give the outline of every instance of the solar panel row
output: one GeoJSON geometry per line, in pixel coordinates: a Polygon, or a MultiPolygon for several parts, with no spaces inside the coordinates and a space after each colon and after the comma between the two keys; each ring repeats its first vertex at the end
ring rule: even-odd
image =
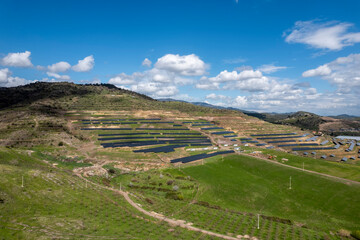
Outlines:
{"type": "Polygon", "coordinates": [[[334,149],[334,147],[322,147],[314,148],[303,147],[299,148],[292,148],[292,151],[298,151],[313,150],[327,150],[334,149]]]}
{"type": "Polygon", "coordinates": [[[233,149],[228,151],[222,151],[209,154],[203,153],[205,154],[200,154],[187,157],[180,158],[171,160],[171,163],[175,163],[179,162],[186,163],[194,161],[211,157],[224,154],[234,153],[233,149]]]}
{"type": "Polygon", "coordinates": [[[289,136],[285,137],[261,137],[256,139],[260,139],[265,140],[268,139],[283,139],[296,138],[300,138],[303,136],[289,136]]]}
{"type": "Polygon", "coordinates": [[[81,130],[132,130],[132,128],[81,128],[81,130]]]}
{"type": "Polygon", "coordinates": [[[133,141],[121,142],[105,143],[101,143],[101,145],[105,148],[124,147],[128,147],[145,146],[150,145],[169,144],[198,144],[202,143],[211,144],[211,141],[207,139],[193,139],[191,140],[159,140],[139,141],[133,141]]]}
{"type": "Polygon", "coordinates": [[[171,130],[176,130],[174,131],[183,130],[190,130],[187,128],[136,128],[136,130],[151,130],[156,131],[160,130],[161,131],[166,130],[164,131],[171,130]]]}
{"type": "Polygon", "coordinates": [[[174,152],[175,150],[175,148],[185,147],[188,145],[172,145],[168,146],[165,146],[152,148],[139,150],[135,150],[132,152],[144,152],[142,153],[152,152],[157,153],[162,152],[166,153],[170,152],[174,152]]]}
{"type": "Polygon", "coordinates": [[[208,127],[206,128],[201,128],[201,130],[212,130],[223,129],[225,128],[219,127],[208,127]]]}
{"type": "Polygon", "coordinates": [[[237,137],[237,135],[226,135],[223,137],[228,138],[233,137],[237,137]]]}
{"type": "Polygon", "coordinates": [[[268,143],[281,143],[292,142],[296,142],[296,140],[281,140],[279,141],[268,141],[268,143]]]}
{"type": "Polygon", "coordinates": [[[289,135],[296,135],[296,133],[279,133],[277,134],[253,134],[250,136],[274,136],[289,135]]]}
{"type": "Polygon", "coordinates": [[[121,137],[103,138],[98,138],[99,141],[117,140],[134,139],[156,139],[154,138],[161,139],[208,139],[207,137],[203,136],[149,136],[145,136],[143,137],[121,137]]]}
{"type": "Polygon", "coordinates": [[[283,147],[298,146],[318,146],[318,144],[314,143],[305,143],[303,144],[286,144],[278,145],[278,147],[283,147]]]}
{"type": "Polygon", "coordinates": [[[231,131],[220,131],[218,132],[213,132],[210,134],[218,135],[231,134],[235,132],[231,131]]]}

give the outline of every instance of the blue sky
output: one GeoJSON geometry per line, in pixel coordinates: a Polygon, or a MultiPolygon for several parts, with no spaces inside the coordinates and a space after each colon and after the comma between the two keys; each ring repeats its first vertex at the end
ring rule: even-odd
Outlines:
{"type": "Polygon", "coordinates": [[[155,98],[172,98],[193,101],[202,101],[214,104],[264,112],[287,112],[304,110],[326,115],[346,113],[360,115],[360,14],[360,0],[330,1],[233,0],[153,1],[29,1],[4,0],[0,2],[0,86],[10,87],[37,81],[72,81],[78,83],[111,83],[117,86],[141,92],[155,98]]]}

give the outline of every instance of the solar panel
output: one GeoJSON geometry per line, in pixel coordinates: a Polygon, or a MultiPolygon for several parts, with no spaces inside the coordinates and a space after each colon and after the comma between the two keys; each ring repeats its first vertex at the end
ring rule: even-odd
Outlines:
{"type": "Polygon", "coordinates": [[[314,143],[305,143],[303,144],[286,144],[278,145],[278,147],[283,147],[298,146],[318,146],[318,144],[314,143]]]}
{"type": "Polygon", "coordinates": [[[310,150],[308,151],[313,150],[326,150],[335,149],[332,147],[322,147],[314,148],[304,147],[300,147],[298,148],[292,148],[292,151],[301,151],[310,150]]]}
{"type": "Polygon", "coordinates": [[[136,128],[136,130],[145,130],[160,131],[164,131],[173,130],[177,131],[182,130],[190,130],[187,128],[136,128]]]}
{"type": "Polygon", "coordinates": [[[303,136],[289,136],[285,137],[266,137],[256,138],[259,139],[263,140],[272,139],[281,139],[296,138],[300,138],[303,136]]]}
{"type": "Polygon", "coordinates": [[[330,141],[326,140],[320,143],[322,144],[319,145],[324,145],[328,143],[330,141]]]}
{"type": "Polygon", "coordinates": [[[281,143],[292,142],[296,142],[296,140],[281,140],[279,141],[268,141],[268,143],[281,143]]]}
{"type": "Polygon", "coordinates": [[[135,150],[132,152],[144,152],[144,153],[148,152],[152,152],[157,153],[162,152],[166,153],[170,152],[174,152],[175,150],[175,148],[185,147],[188,145],[172,145],[168,146],[158,147],[147,149],[135,150]]]}
{"type": "Polygon", "coordinates": [[[99,141],[103,141],[116,140],[121,140],[136,139],[154,139],[154,137],[153,136],[150,136],[146,137],[120,137],[104,138],[98,138],[99,141]]]}
{"type": "Polygon", "coordinates": [[[208,127],[206,128],[201,128],[201,130],[212,130],[223,129],[225,128],[219,127],[208,127]]]}
{"type": "Polygon", "coordinates": [[[220,131],[218,132],[212,132],[211,134],[217,135],[221,135],[235,133],[232,131],[220,131]]]}
{"type": "Polygon", "coordinates": [[[172,132],[168,133],[170,132],[166,133],[161,133],[164,135],[203,135],[200,133],[186,133],[188,132],[184,133],[178,133],[174,132],[176,133],[170,133],[172,132]]]}
{"type": "Polygon", "coordinates": [[[236,135],[224,135],[225,138],[236,137],[238,136],[236,135]]]}
{"type": "Polygon", "coordinates": [[[296,133],[279,133],[277,134],[253,134],[250,136],[274,136],[289,135],[296,135],[296,133]]]}
{"type": "Polygon", "coordinates": [[[209,154],[204,154],[206,153],[191,156],[187,157],[180,158],[171,160],[171,163],[175,163],[179,162],[186,163],[194,161],[211,157],[224,154],[234,153],[236,151],[230,150],[228,151],[222,151],[209,154]]]}
{"type": "Polygon", "coordinates": [[[318,136],[313,136],[315,137],[312,137],[308,139],[304,140],[307,141],[316,141],[318,138],[318,136]]]}
{"type": "Polygon", "coordinates": [[[132,130],[132,128],[81,128],[81,130],[132,130]]]}

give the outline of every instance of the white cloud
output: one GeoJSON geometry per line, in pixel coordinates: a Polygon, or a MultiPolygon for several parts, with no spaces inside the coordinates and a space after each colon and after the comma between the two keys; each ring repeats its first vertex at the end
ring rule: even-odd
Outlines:
{"type": "Polygon", "coordinates": [[[31,53],[30,51],[26,51],[24,52],[14,53],[10,53],[1,60],[1,64],[6,66],[19,67],[32,67],[33,65],[31,62],[30,57],[31,53]]]}
{"type": "Polygon", "coordinates": [[[128,85],[135,84],[135,78],[137,77],[137,73],[136,73],[132,75],[128,75],[124,73],[122,73],[110,79],[108,83],[111,84],[118,85],[116,86],[124,85],[128,85]]]}
{"type": "Polygon", "coordinates": [[[147,67],[151,67],[152,63],[148,58],[145,58],[142,63],[142,65],[147,67]]]}
{"type": "Polygon", "coordinates": [[[89,71],[93,68],[95,63],[92,55],[86,57],[82,60],[79,60],[77,65],[74,65],[71,69],[77,72],[85,72],[89,71]]]}
{"type": "Polygon", "coordinates": [[[285,66],[276,66],[272,64],[265,64],[267,65],[263,65],[258,68],[258,70],[262,72],[267,73],[267,74],[276,72],[280,70],[287,69],[287,67],[285,66]]]}
{"type": "Polygon", "coordinates": [[[205,98],[207,99],[211,99],[216,100],[218,99],[222,100],[226,100],[230,98],[229,97],[224,95],[218,95],[214,93],[210,93],[212,94],[208,94],[205,98]]]}
{"type": "Polygon", "coordinates": [[[23,78],[17,77],[12,77],[12,72],[7,68],[3,68],[5,69],[0,69],[0,87],[13,87],[21,85],[24,85],[29,83],[33,81],[29,81],[23,78]]]}
{"type": "Polygon", "coordinates": [[[248,103],[247,97],[243,96],[237,96],[235,99],[235,106],[238,107],[245,107],[249,104],[248,103]]]}
{"type": "Polygon", "coordinates": [[[62,61],[51,65],[50,65],[47,67],[50,72],[64,72],[70,69],[71,67],[71,65],[69,63],[62,61]]]}
{"type": "Polygon", "coordinates": [[[323,79],[328,81],[332,84],[336,86],[338,92],[347,93],[351,93],[360,94],[360,54],[351,54],[346,57],[340,57],[333,61],[323,65],[315,69],[309,70],[303,73],[303,77],[315,76],[319,76],[323,79]],[[319,69],[326,66],[326,70],[324,74],[315,74],[318,73],[323,73],[319,69]]]}
{"type": "Polygon", "coordinates": [[[57,80],[69,81],[70,80],[70,76],[66,75],[62,75],[55,73],[51,72],[47,72],[47,74],[49,77],[53,77],[57,80]]]}
{"type": "Polygon", "coordinates": [[[0,69],[0,83],[5,83],[7,82],[10,75],[11,75],[11,71],[7,68],[3,68],[5,69],[0,69]]]}
{"type": "Polygon", "coordinates": [[[205,63],[197,56],[194,54],[187,55],[181,56],[177,54],[176,55],[172,54],[168,54],[164,56],[160,58],[159,58],[155,64],[155,68],[165,70],[171,72],[172,72],[185,76],[199,76],[205,74],[206,69],[207,67],[205,63]]]}
{"type": "Polygon", "coordinates": [[[310,77],[321,76],[325,76],[331,74],[331,70],[328,65],[324,64],[326,65],[319,66],[318,68],[305,71],[302,75],[304,77],[310,77]]]}
{"type": "Polygon", "coordinates": [[[151,96],[156,98],[159,97],[169,97],[174,95],[178,93],[178,90],[176,86],[172,86],[172,85],[165,86],[159,83],[151,82],[141,82],[136,85],[132,85],[131,89],[134,91],[150,95],[151,96]]]}
{"type": "Polygon", "coordinates": [[[321,22],[312,20],[314,21],[299,21],[295,23],[295,25],[289,34],[286,36],[285,41],[289,43],[302,43],[310,46],[314,48],[330,50],[340,50],[347,46],[351,46],[355,44],[360,42],[360,32],[348,32],[348,29],[354,25],[350,23],[343,23],[334,21],[326,22],[321,22]]]}
{"type": "Polygon", "coordinates": [[[209,77],[210,81],[217,82],[221,82],[236,81],[253,78],[260,78],[262,77],[262,73],[260,71],[256,70],[257,71],[251,70],[245,70],[238,73],[237,71],[227,72],[229,71],[225,70],[221,72],[215,77],[211,78],[210,79],[209,77]]]}

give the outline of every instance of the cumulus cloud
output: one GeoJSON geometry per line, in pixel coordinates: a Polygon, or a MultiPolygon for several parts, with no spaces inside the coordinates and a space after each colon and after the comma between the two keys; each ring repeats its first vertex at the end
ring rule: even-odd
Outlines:
{"type": "Polygon", "coordinates": [[[0,87],[13,87],[26,84],[31,82],[33,81],[29,81],[23,78],[18,77],[14,77],[12,76],[12,72],[7,68],[3,68],[5,69],[0,69],[0,87]]]}
{"type": "Polygon", "coordinates": [[[306,71],[301,75],[304,77],[310,77],[321,76],[325,76],[331,74],[331,70],[328,65],[324,64],[326,65],[319,66],[319,67],[315,69],[311,69],[306,71]]]}
{"type": "Polygon", "coordinates": [[[360,32],[349,32],[349,28],[354,25],[350,23],[338,22],[334,21],[326,22],[321,22],[313,20],[311,21],[300,21],[296,22],[294,26],[291,30],[289,34],[283,34],[286,36],[285,41],[288,43],[300,43],[305,44],[311,47],[319,49],[334,50],[340,50],[347,46],[351,46],[355,44],[360,42],[360,32]]]}
{"type": "Polygon", "coordinates": [[[71,69],[77,72],[87,72],[91,70],[94,66],[95,62],[93,56],[91,55],[89,56],[88,56],[83,59],[78,61],[78,64],[74,65],[71,69]]]}
{"type": "Polygon", "coordinates": [[[333,61],[323,65],[315,69],[311,69],[303,73],[303,77],[319,76],[323,79],[328,81],[333,85],[337,86],[339,92],[347,93],[354,92],[358,94],[360,93],[360,54],[351,54],[345,57],[340,57],[333,61]]]}
{"type": "Polygon", "coordinates": [[[258,68],[258,70],[267,74],[276,72],[280,70],[286,69],[289,67],[283,66],[276,66],[272,64],[265,64],[267,65],[263,65],[258,68]]]}
{"type": "Polygon", "coordinates": [[[148,58],[145,58],[142,63],[142,65],[147,67],[151,67],[152,63],[148,58]]]}
{"type": "Polygon", "coordinates": [[[136,85],[132,85],[131,90],[142,93],[147,94],[151,96],[158,97],[167,97],[172,96],[178,93],[178,90],[176,86],[169,85],[167,86],[160,83],[152,82],[141,82],[136,85]]]}
{"type": "Polygon", "coordinates": [[[50,77],[52,77],[59,81],[69,81],[71,79],[70,76],[66,75],[62,75],[52,72],[47,72],[47,75],[50,77]]]}
{"type": "Polygon", "coordinates": [[[30,51],[26,51],[24,52],[14,53],[10,53],[1,60],[1,64],[6,66],[19,67],[32,67],[33,65],[31,62],[30,57],[31,53],[30,51]]]}
{"type": "Polygon", "coordinates": [[[7,68],[3,68],[5,69],[0,69],[0,83],[5,83],[7,82],[10,75],[11,75],[11,71],[7,68]]]}
{"type": "Polygon", "coordinates": [[[160,58],[159,58],[155,64],[155,68],[165,70],[171,72],[177,73],[184,76],[199,76],[205,74],[206,69],[207,67],[205,63],[197,56],[194,54],[187,55],[181,56],[179,54],[173,55],[175,54],[168,54],[164,56],[160,58]]]}
{"type": "Polygon", "coordinates": [[[70,69],[71,67],[71,65],[67,62],[62,61],[51,65],[50,65],[47,67],[49,71],[54,73],[57,72],[64,72],[70,69]]]}
{"type": "MultiPolygon", "coordinates": [[[[192,84],[195,80],[191,78],[205,73],[206,65],[200,58],[193,54],[184,56],[169,54],[167,54],[157,60],[153,68],[150,69],[143,72],[136,72],[130,75],[123,73],[117,75],[109,80],[109,83],[113,84],[119,87],[126,88],[145,94],[155,98],[162,97],[173,97],[178,96],[178,86],[187,85],[192,84]]],[[[151,67],[151,62],[147,65],[151,67]]],[[[145,58],[144,62],[147,62],[145,58]]]]}
{"type": "Polygon", "coordinates": [[[124,73],[122,73],[115,76],[116,77],[110,78],[110,79],[108,83],[113,84],[118,86],[125,85],[130,85],[135,83],[135,79],[139,76],[142,76],[137,74],[139,73],[135,73],[132,75],[128,75],[124,73]]]}

